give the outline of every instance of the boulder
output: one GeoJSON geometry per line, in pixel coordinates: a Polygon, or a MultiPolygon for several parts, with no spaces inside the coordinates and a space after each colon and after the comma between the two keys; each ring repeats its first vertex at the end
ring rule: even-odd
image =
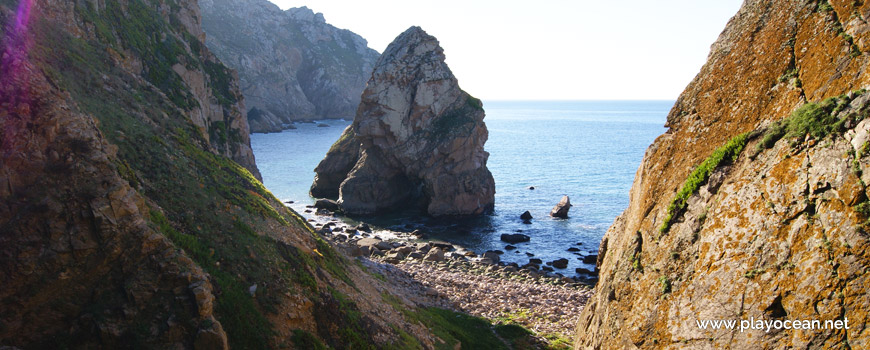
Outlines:
{"type": "Polygon", "coordinates": [[[526,211],[520,215],[520,219],[526,221],[533,219],[533,217],[529,211],[526,211]]]}
{"type": "Polygon", "coordinates": [[[563,196],[559,203],[553,208],[550,214],[552,217],[561,218],[567,218],[569,210],[572,205],[571,204],[568,196],[563,196]]]}
{"type": "Polygon", "coordinates": [[[336,201],[329,199],[319,199],[315,201],[314,207],[318,209],[323,209],[331,211],[336,211],[340,208],[339,207],[336,201]]]}
{"type": "Polygon", "coordinates": [[[407,257],[409,259],[423,259],[424,255],[422,253],[418,252],[415,251],[408,254],[407,257]]]}
{"type": "Polygon", "coordinates": [[[356,226],[356,230],[363,232],[371,232],[371,229],[369,225],[365,223],[360,223],[360,224],[356,226]]]}
{"type": "Polygon", "coordinates": [[[498,264],[499,261],[500,263],[500,254],[494,251],[487,251],[482,255],[482,259],[486,259],[490,260],[494,264],[498,264]]]}
{"type": "MultiPolygon", "coordinates": [[[[493,209],[495,188],[494,181],[486,165],[489,154],[483,148],[488,136],[481,102],[460,89],[457,80],[445,63],[445,56],[437,40],[418,27],[412,27],[400,35],[389,45],[375,65],[372,75],[363,94],[350,132],[342,135],[342,139],[352,139],[359,149],[334,147],[323,161],[329,163],[334,159],[353,159],[353,165],[340,183],[338,202],[344,212],[352,214],[371,214],[406,208],[409,203],[426,203],[426,212],[433,216],[478,215],[489,212],[493,209]]],[[[343,162],[336,168],[347,169],[348,162],[343,162]]]]}
{"type": "Polygon", "coordinates": [[[439,262],[444,261],[444,251],[439,248],[431,248],[424,258],[425,261],[430,261],[439,262]]]}
{"type": "Polygon", "coordinates": [[[526,242],[530,241],[530,237],[526,235],[522,234],[502,234],[500,238],[501,240],[505,242],[514,244],[519,243],[526,242]]]}
{"type": "Polygon", "coordinates": [[[559,258],[561,259],[554,260],[551,265],[556,268],[562,269],[567,268],[569,261],[568,259],[564,258],[559,258]]]}
{"type": "Polygon", "coordinates": [[[596,264],[598,256],[597,254],[595,255],[591,255],[583,257],[583,263],[590,264],[596,264]]]}
{"type": "Polygon", "coordinates": [[[368,246],[375,246],[380,243],[382,242],[382,240],[375,238],[363,238],[356,242],[357,245],[361,247],[368,246]]]}
{"type": "Polygon", "coordinates": [[[426,253],[433,247],[428,243],[418,243],[415,248],[425,254],[426,253]]]}

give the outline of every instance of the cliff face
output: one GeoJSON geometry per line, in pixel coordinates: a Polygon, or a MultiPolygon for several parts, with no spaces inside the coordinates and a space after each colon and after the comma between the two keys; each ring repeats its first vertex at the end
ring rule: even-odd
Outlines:
{"type": "Polygon", "coordinates": [[[493,178],[485,165],[489,154],[482,149],[488,137],[481,102],[460,89],[457,81],[444,61],[444,53],[437,40],[418,27],[412,27],[397,37],[388,47],[377,63],[365,90],[352,127],[344,133],[317,168],[317,176],[311,190],[312,195],[339,193],[339,204],[345,212],[355,214],[370,214],[394,208],[411,200],[420,200],[431,216],[480,214],[492,209],[495,190],[493,178]]]}
{"type": "Polygon", "coordinates": [[[868,207],[866,186],[868,179],[868,95],[854,90],[868,87],[868,52],[870,48],[870,4],[850,1],[804,1],[784,2],[747,0],[712,47],[707,63],[682,94],[668,116],[669,130],[648,148],[632,188],[629,208],[615,221],[602,240],[599,256],[600,281],[578,324],[576,348],[803,348],[868,347],[868,274],[868,207]],[[849,330],[715,330],[698,328],[697,320],[751,320],[848,320],[849,330]]]}
{"type": "Polygon", "coordinates": [[[378,53],[367,47],[367,42],[361,37],[349,31],[336,28],[326,23],[322,14],[316,14],[304,7],[282,11],[275,5],[265,0],[205,0],[199,2],[203,9],[203,24],[207,35],[207,45],[228,65],[238,70],[241,81],[240,85],[248,106],[253,111],[248,114],[252,132],[280,131],[290,121],[317,118],[344,118],[353,116],[378,53]]]}
{"type": "Polygon", "coordinates": [[[0,25],[3,29],[0,53],[0,289],[0,347],[31,348],[262,348],[375,347],[401,341],[431,348],[436,340],[425,326],[402,317],[414,308],[401,302],[387,305],[376,281],[322,240],[294,213],[288,210],[257,180],[236,76],[205,49],[196,1],[139,0],[62,2],[43,0],[0,0],[0,25]]]}

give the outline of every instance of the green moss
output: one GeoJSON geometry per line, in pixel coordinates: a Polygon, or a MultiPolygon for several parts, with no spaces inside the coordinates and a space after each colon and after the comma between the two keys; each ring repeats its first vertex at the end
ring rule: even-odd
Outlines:
{"type": "Polygon", "coordinates": [[[671,283],[670,279],[666,276],[661,276],[657,279],[657,283],[659,284],[660,289],[663,294],[666,294],[671,292],[671,283]]]}
{"type": "MultiPolygon", "coordinates": [[[[232,349],[268,348],[274,334],[264,314],[277,311],[276,307],[285,292],[298,286],[312,296],[318,284],[313,275],[323,263],[260,232],[280,226],[312,232],[311,228],[296,214],[286,209],[250,172],[231,160],[209,152],[207,142],[171,97],[155,84],[143,84],[115,66],[105,55],[107,42],[86,41],[72,37],[50,22],[40,19],[34,24],[39,36],[32,50],[34,61],[59,88],[69,92],[80,111],[96,118],[101,132],[110,143],[118,147],[117,172],[159,207],[150,212],[150,225],[169,239],[212,276],[216,291],[215,314],[225,329],[232,349]],[[256,282],[260,287],[254,297],[249,294],[248,288],[256,282]]],[[[336,261],[329,273],[341,272],[341,261],[336,261]]],[[[320,248],[326,257],[316,259],[328,260],[333,253],[330,249],[320,248]]],[[[226,137],[232,140],[234,130],[227,130],[226,137]]],[[[219,138],[223,128],[215,130],[219,138]]]]}
{"type": "Polygon", "coordinates": [[[701,186],[705,184],[714,170],[719,166],[731,163],[736,160],[744,148],[747,141],[748,132],[734,137],[725,144],[717,149],[706,159],[698,166],[694,169],[668,207],[666,217],[659,229],[660,234],[666,234],[673,223],[687,206],[687,201],[701,186]]]}
{"type": "Polygon", "coordinates": [[[415,313],[415,318],[425,325],[445,343],[436,343],[436,349],[454,349],[457,344],[461,344],[462,348],[475,349],[508,349],[506,345],[494,335],[492,325],[485,319],[438,308],[422,308],[415,313]]]}
{"type": "Polygon", "coordinates": [[[203,66],[210,79],[210,86],[214,95],[222,106],[229,108],[234,104],[238,102],[236,97],[231,90],[233,79],[230,70],[220,63],[209,61],[205,61],[203,66]]]}
{"type": "Polygon", "coordinates": [[[296,329],[298,330],[293,330],[293,334],[290,340],[295,344],[297,349],[316,350],[325,350],[329,349],[326,345],[321,342],[318,338],[304,330],[296,329]]]}

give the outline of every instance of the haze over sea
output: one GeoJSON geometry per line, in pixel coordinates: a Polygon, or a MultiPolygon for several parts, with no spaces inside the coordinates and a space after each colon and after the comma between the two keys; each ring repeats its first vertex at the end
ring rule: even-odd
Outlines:
{"type": "MultiPolygon", "coordinates": [[[[560,258],[569,258],[568,269],[555,271],[568,276],[574,275],[577,266],[593,270],[594,265],[583,264],[578,255],[565,251],[570,247],[578,247],[581,255],[597,254],[599,241],[613,221],[628,205],[631,184],[646,149],[656,137],[666,131],[663,126],[673,101],[484,101],[489,138],[484,148],[490,153],[488,164],[496,182],[495,209],[492,215],[474,219],[430,219],[413,212],[362,219],[370,224],[398,231],[422,230],[432,238],[460,244],[480,254],[487,250],[503,250],[502,261],[528,263],[527,251],[546,262],[560,258]],[[563,195],[568,195],[573,205],[567,220],[549,218],[549,212],[563,195]],[[519,248],[508,252],[499,235],[506,233],[515,233],[519,231],[531,237],[531,242],[513,244],[519,248]],[[523,224],[519,217],[527,209],[533,216],[532,224],[523,224]]],[[[313,170],[350,121],[345,119],[320,121],[331,127],[318,127],[313,123],[297,123],[297,129],[271,134],[252,134],[251,142],[264,183],[279,199],[296,201],[290,206],[301,213],[315,201],[307,195],[314,176],[313,170]]]]}

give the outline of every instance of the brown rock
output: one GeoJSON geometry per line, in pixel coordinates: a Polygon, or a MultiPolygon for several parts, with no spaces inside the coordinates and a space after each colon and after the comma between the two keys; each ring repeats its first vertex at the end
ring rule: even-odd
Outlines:
{"type": "Polygon", "coordinates": [[[568,196],[563,196],[559,203],[551,210],[550,216],[560,218],[567,218],[571,206],[570,201],[568,196]]]}
{"type": "Polygon", "coordinates": [[[321,171],[330,184],[340,183],[339,204],[345,212],[353,214],[370,214],[393,209],[417,199],[427,203],[427,212],[432,216],[453,215],[476,215],[491,211],[494,201],[494,180],[485,165],[489,154],[482,149],[488,135],[483,119],[484,115],[481,102],[460,89],[456,80],[444,61],[444,54],[437,41],[418,27],[412,27],[398,37],[385,51],[375,66],[374,71],[365,91],[353,125],[352,136],[347,131],[322,163],[324,169],[341,169],[335,172],[321,171]],[[353,167],[341,181],[332,176],[346,170],[350,158],[354,159],[353,167]],[[360,145],[359,152],[341,145],[351,143],[360,145]]]}
{"type": "MultiPolygon", "coordinates": [[[[756,146],[763,137],[751,138],[732,164],[718,167],[709,181],[692,194],[670,228],[660,231],[670,203],[691,172],[719,147],[738,135],[756,130],[789,117],[804,101],[819,102],[870,85],[867,19],[870,2],[784,2],[765,0],[748,0],[714,43],[705,66],[677,100],[668,117],[669,130],[649,147],[637,172],[628,209],[617,218],[604,237],[599,248],[599,280],[577,326],[575,348],[836,348],[847,342],[851,348],[870,348],[870,331],[866,327],[837,331],[700,330],[695,320],[804,319],[834,320],[846,316],[852,325],[870,322],[866,306],[870,304],[870,276],[860,272],[870,265],[870,257],[860,249],[870,243],[863,227],[866,218],[854,210],[856,186],[868,172],[851,172],[853,162],[860,170],[869,166],[866,157],[853,157],[855,146],[839,135],[817,139],[815,146],[806,149],[801,143],[805,135],[787,136],[767,149],[756,146]]],[[[851,113],[869,109],[864,101],[833,115],[843,121],[851,113]]],[[[858,135],[848,129],[843,135],[858,135]]]]}

